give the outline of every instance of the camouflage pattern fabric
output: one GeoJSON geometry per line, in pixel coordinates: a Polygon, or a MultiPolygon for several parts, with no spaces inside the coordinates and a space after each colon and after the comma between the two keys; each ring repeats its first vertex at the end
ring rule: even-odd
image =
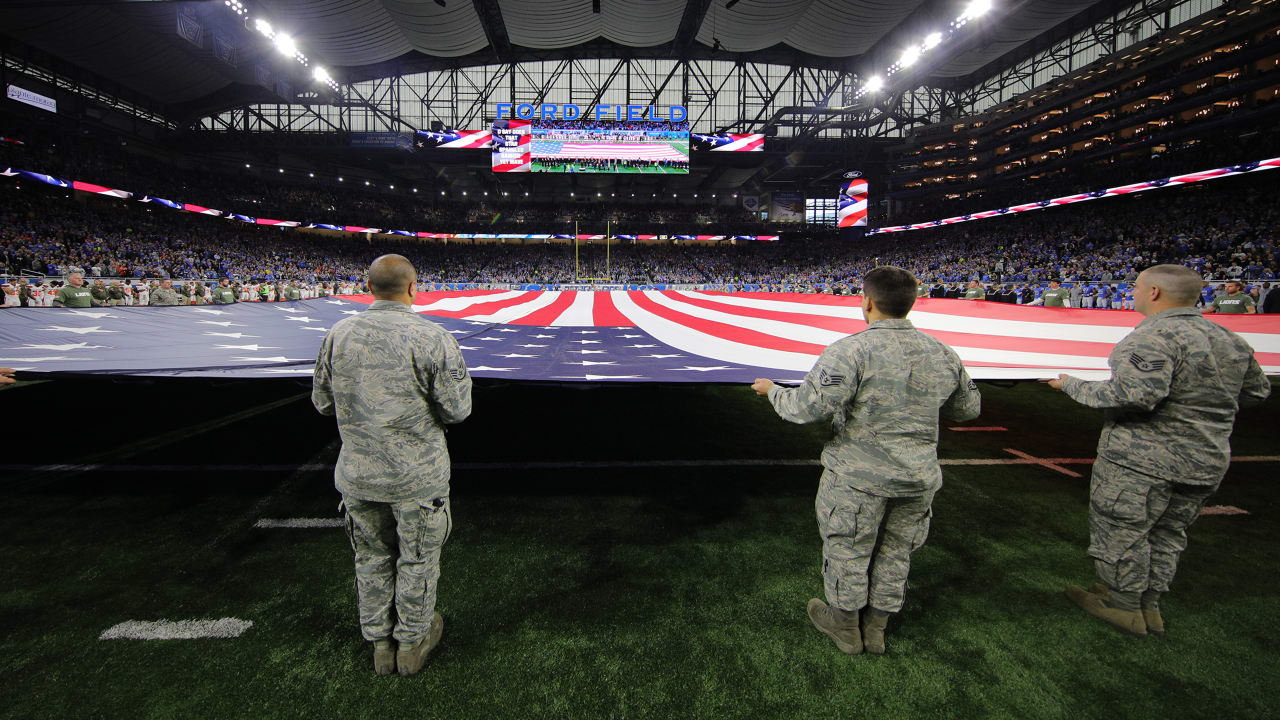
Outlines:
{"type": "Polygon", "coordinates": [[[1100,460],[1094,465],[1090,488],[1090,544],[1088,552],[1094,559],[1099,580],[1116,592],[1168,591],[1175,575],[1179,556],[1187,547],[1186,531],[1197,518],[1209,497],[1216,491],[1217,485],[1175,483],[1134,472],[1109,461],[1100,460]]]}
{"type": "Polygon", "coordinates": [[[1108,359],[1113,376],[1107,381],[1086,381],[1069,376],[1062,381],[1062,389],[1080,404],[1108,411],[1098,448],[1098,457],[1147,476],[1190,484],[1217,486],[1229,465],[1229,438],[1238,408],[1262,403],[1270,394],[1270,385],[1247,342],[1231,331],[1202,317],[1194,307],[1179,307],[1154,314],[1118,343],[1108,359]]]}
{"type": "Polygon", "coordinates": [[[312,399],[319,413],[336,416],[343,445],[335,469],[335,486],[344,497],[387,503],[442,497],[449,495],[450,462],[443,425],[462,421],[470,414],[472,381],[457,343],[447,331],[399,302],[378,300],[362,313],[337,322],[323,340],[316,363],[312,399]]]}
{"type": "Polygon", "coordinates": [[[826,348],[798,388],[790,389],[774,386],[768,396],[781,418],[800,424],[830,419],[834,433],[823,449],[821,464],[858,490],[884,497],[917,496],[936,491],[943,481],[936,452],[940,414],[958,422],[979,416],[981,396],[954,351],[943,343],[916,330],[908,319],[884,319],[873,323],[862,332],[841,339],[826,348]]]}
{"type": "Polygon", "coordinates": [[[906,318],[872,322],[863,332],[836,341],[823,352],[799,388],[771,387],[768,397],[781,418],[798,423],[831,420],[834,433],[822,452],[823,473],[814,507],[823,541],[823,577],[828,604],[844,610],[858,610],[867,604],[889,613],[901,610],[911,553],[923,544],[929,528],[932,497],[943,481],[937,455],[939,415],[961,422],[978,416],[981,396],[954,351],[941,342],[916,330],[906,318]]]}
{"type": "Polygon", "coordinates": [[[923,545],[930,527],[933,492],[921,496],[888,498],[865,493],[843,483],[831,471],[824,471],[815,503],[819,532],[823,539],[823,573],[825,596],[829,605],[850,612],[868,606],[887,612],[900,612],[904,602],[911,553],[923,545]]]}
{"type": "Polygon", "coordinates": [[[177,291],[171,288],[166,288],[160,287],[151,292],[148,304],[152,306],[173,306],[185,304],[177,291]]]}
{"type": "Polygon", "coordinates": [[[354,552],[359,614],[362,636],[369,641],[392,637],[403,647],[415,645],[428,632],[435,609],[442,548],[452,528],[451,510],[447,496],[432,500],[395,503],[372,502],[346,496],[343,502],[345,524],[354,552]]]}

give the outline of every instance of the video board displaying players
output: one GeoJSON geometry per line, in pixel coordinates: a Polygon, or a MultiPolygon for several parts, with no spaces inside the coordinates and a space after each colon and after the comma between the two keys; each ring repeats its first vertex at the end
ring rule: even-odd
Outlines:
{"type": "Polygon", "coordinates": [[[690,129],[687,121],[676,122],[635,120],[631,121],[533,119],[530,158],[531,172],[689,174],[690,129]]]}

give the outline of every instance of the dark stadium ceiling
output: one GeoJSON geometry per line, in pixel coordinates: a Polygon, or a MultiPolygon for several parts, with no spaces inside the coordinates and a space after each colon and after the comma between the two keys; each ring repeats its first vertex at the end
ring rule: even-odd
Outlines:
{"type": "MultiPolygon", "coordinates": [[[[449,66],[566,57],[691,57],[853,68],[873,72],[892,62],[903,46],[947,25],[969,0],[739,0],[726,7],[726,0],[602,0],[596,13],[590,0],[246,0],[244,4],[292,35],[308,56],[348,81],[449,66]]],[[[0,4],[0,33],[133,90],[164,105],[185,107],[271,101],[253,86],[253,64],[260,56],[283,62],[217,0],[178,3],[159,0],[10,0],[0,4]],[[215,59],[209,50],[195,47],[174,33],[177,13],[196,12],[211,32],[235,32],[240,56],[235,69],[215,59]]],[[[1014,61],[1019,49],[1078,30],[1083,20],[1132,4],[1113,0],[996,0],[993,11],[932,67],[920,71],[926,82],[941,83],[1014,61]]]]}

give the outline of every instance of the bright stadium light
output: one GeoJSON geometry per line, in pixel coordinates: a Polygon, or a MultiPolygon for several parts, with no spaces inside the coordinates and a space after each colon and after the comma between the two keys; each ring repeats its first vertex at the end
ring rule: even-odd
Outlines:
{"type": "Polygon", "coordinates": [[[416,187],[412,189],[412,192],[417,193],[418,191],[418,189],[416,187]]]}
{"type": "Polygon", "coordinates": [[[281,54],[288,56],[292,56],[296,55],[298,51],[295,41],[289,35],[281,33],[275,36],[274,41],[277,48],[281,54]]]}
{"type": "Polygon", "coordinates": [[[249,168],[251,167],[249,163],[245,163],[244,166],[245,168],[249,168]]]}
{"type": "Polygon", "coordinates": [[[327,82],[331,79],[329,74],[325,68],[318,66],[313,69],[313,76],[316,81],[321,82],[327,82]]]}
{"type": "Polygon", "coordinates": [[[344,180],[344,178],[340,176],[337,178],[339,182],[343,182],[344,180]]]}
{"type": "Polygon", "coordinates": [[[367,180],[365,180],[363,184],[367,186],[371,183],[367,180]]]}
{"type": "Polygon", "coordinates": [[[314,173],[312,172],[308,174],[310,178],[314,178],[314,173]]]}
{"type": "Polygon", "coordinates": [[[942,41],[942,34],[939,32],[935,32],[926,36],[923,43],[923,50],[929,50],[939,45],[942,41]]]}
{"type": "Polygon", "coordinates": [[[911,47],[904,52],[899,61],[899,65],[904,68],[908,67],[915,63],[920,56],[921,50],[916,47],[911,47]]]}
{"type": "Polygon", "coordinates": [[[284,169],[282,168],[278,168],[278,172],[281,173],[285,172],[284,171],[284,169]]]}
{"type": "Polygon", "coordinates": [[[255,28],[262,34],[268,37],[272,37],[274,33],[272,26],[265,19],[257,18],[254,22],[255,28]]]}
{"type": "Polygon", "coordinates": [[[394,190],[395,188],[395,186],[393,185],[389,185],[389,189],[394,190]]]}
{"type": "Polygon", "coordinates": [[[865,88],[868,92],[875,92],[881,89],[884,83],[883,79],[878,76],[872,76],[866,81],[865,88]]]}
{"type": "Polygon", "coordinates": [[[961,17],[966,20],[976,18],[991,10],[992,6],[991,0],[973,0],[966,8],[961,17]]]}

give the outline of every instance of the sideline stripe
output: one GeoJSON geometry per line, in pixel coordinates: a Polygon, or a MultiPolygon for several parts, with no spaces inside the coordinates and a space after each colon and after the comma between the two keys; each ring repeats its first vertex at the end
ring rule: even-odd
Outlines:
{"type": "Polygon", "coordinates": [[[344,521],[340,518],[264,518],[259,520],[254,524],[254,528],[319,528],[342,527],[344,521]]]}
{"type": "MultiPolygon", "coordinates": [[[[768,467],[787,466],[808,467],[821,465],[818,459],[776,459],[740,458],[719,460],[647,460],[488,462],[462,462],[453,464],[451,469],[459,471],[519,470],[536,469],[549,470],[697,467],[768,467]]],[[[99,471],[106,472],[281,472],[285,471],[308,472],[332,471],[336,465],[329,463],[305,463],[300,464],[139,464],[49,465],[15,464],[0,465],[1,472],[51,473],[99,471]]],[[[1022,465],[1092,465],[1095,458],[1038,458],[1027,455],[1011,458],[941,458],[939,464],[945,466],[1022,465]]],[[[1270,456],[1238,456],[1231,458],[1231,463],[1280,463],[1280,455],[1270,456]]]]}
{"type": "Polygon", "coordinates": [[[236,638],[253,626],[254,622],[233,618],[222,618],[217,620],[145,621],[125,621],[102,631],[99,640],[129,639],[144,640],[167,640],[213,638],[236,638]]]}
{"type": "Polygon", "coordinates": [[[1007,428],[996,426],[979,427],[963,426],[956,426],[947,428],[952,431],[973,431],[971,432],[987,431],[1000,432],[1007,431],[1007,428]]]}

